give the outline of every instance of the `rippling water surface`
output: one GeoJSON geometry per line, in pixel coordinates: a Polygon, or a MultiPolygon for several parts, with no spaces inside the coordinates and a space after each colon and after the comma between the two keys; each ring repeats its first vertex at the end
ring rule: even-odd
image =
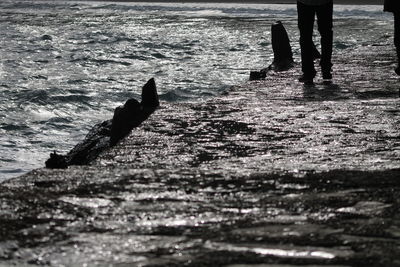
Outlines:
{"type": "MultiPolygon", "coordinates": [[[[41,167],[51,151],[66,152],[82,139],[93,124],[112,117],[113,109],[131,97],[139,98],[142,85],[151,77],[155,77],[162,101],[201,101],[221,93],[230,86],[241,83],[247,80],[250,69],[260,69],[272,61],[272,52],[269,31],[271,24],[277,20],[282,20],[287,27],[297,62],[299,55],[295,5],[197,4],[74,2],[9,1],[0,1],[0,180],[19,175],[34,168],[41,167]]],[[[335,14],[335,50],[368,44],[371,39],[387,38],[392,26],[390,16],[381,12],[381,6],[337,6],[335,14]]]]}

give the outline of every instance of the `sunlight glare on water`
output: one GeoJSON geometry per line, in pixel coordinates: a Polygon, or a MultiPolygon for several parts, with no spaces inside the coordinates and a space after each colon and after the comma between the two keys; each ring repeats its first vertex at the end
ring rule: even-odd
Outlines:
{"type": "MultiPolygon", "coordinates": [[[[15,1],[7,0],[0,2],[0,180],[19,175],[44,165],[44,161],[53,150],[64,153],[70,150],[87,132],[94,124],[111,118],[114,108],[132,97],[139,99],[141,86],[151,77],[155,76],[161,101],[201,101],[223,93],[229,87],[247,81],[250,70],[266,67],[272,60],[272,50],[270,42],[270,26],[277,20],[283,20],[291,39],[296,61],[299,56],[296,10],[294,5],[255,5],[210,3],[206,4],[128,3],[33,1],[15,1]]],[[[337,6],[336,11],[337,38],[334,43],[337,49],[360,45],[367,34],[371,38],[380,38],[376,26],[390,28],[388,17],[377,7],[337,6]],[[350,34],[342,32],[341,24],[352,24],[353,29],[364,29],[368,23],[368,30],[354,32],[350,34]]]]}

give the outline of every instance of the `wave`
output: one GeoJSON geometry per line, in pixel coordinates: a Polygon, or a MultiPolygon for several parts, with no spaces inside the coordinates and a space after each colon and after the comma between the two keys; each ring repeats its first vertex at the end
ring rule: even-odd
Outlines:
{"type": "Polygon", "coordinates": [[[149,57],[148,56],[133,54],[129,54],[121,56],[121,58],[134,60],[138,60],[145,61],[149,59],[149,57]]]}
{"type": "MultiPolygon", "coordinates": [[[[33,9],[51,12],[51,10],[62,10],[69,9],[73,12],[97,12],[101,11],[105,13],[117,16],[122,13],[142,12],[153,13],[168,13],[171,15],[175,15],[195,17],[211,17],[228,16],[267,17],[272,15],[277,17],[284,16],[295,16],[297,12],[295,4],[252,4],[252,5],[237,3],[142,3],[132,2],[128,3],[124,2],[113,3],[85,2],[80,3],[72,2],[27,1],[21,1],[15,2],[11,0],[3,0],[0,4],[0,8],[5,9],[19,9],[24,10],[29,9],[33,9]]],[[[359,5],[335,5],[335,11],[334,15],[338,17],[352,17],[373,18],[389,16],[383,13],[381,6],[364,6],[361,10],[359,5]]]]}
{"type": "Polygon", "coordinates": [[[1,125],[0,123],[0,127],[2,130],[9,131],[19,131],[24,132],[30,129],[31,128],[27,125],[23,124],[11,124],[2,123],[1,125]]]}
{"type": "MultiPolygon", "coordinates": [[[[35,105],[46,107],[44,106],[56,106],[61,103],[65,104],[70,103],[76,103],[80,105],[88,105],[94,98],[85,94],[88,92],[74,93],[67,91],[60,89],[54,88],[51,90],[42,89],[28,90],[23,90],[16,93],[12,93],[11,95],[18,107],[22,107],[25,109],[30,106],[35,105]]],[[[81,92],[78,89],[77,92],[81,92]]]]}
{"type": "Polygon", "coordinates": [[[13,95],[20,104],[21,105],[25,105],[29,103],[40,104],[47,105],[48,103],[50,94],[48,90],[44,89],[37,89],[33,90],[23,90],[13,95]]]}
{"type": "MultiPolygon", "coordinates": [[[[88,8],[96,10],[101,9],[105,11],[132,12],[165,12],[174,15],[194,17],[218,17],[222,16],[259,17],[263,17],[274,16],[279,17],[296,16],[297,12],[295,4],[286,4],[282,5],[278,4],[252,4],[252,5],[236,3],[152,3],[119,3],[111,4],[96,4],[88,8]]],[[[359,5],[335,5],[335,10],[334,15],[337,17],[347,17],[370,18],[384,17],[388,15],[383,13],[381,7],[376,5],[364,6],[361,10],[359,5]]]]}
{"type": "Polygon", "coordinates": [[[87,57],[80,57],[71,60],[68,62],[77,62],[83,64],[91,64],[101,66],[99,65],[115,64],[119,65],[128,66],[132,65],[132,63],[124,61],[115,60],[111,59],[99,59],[87,57]]]}
{"type": "Polygon", "coordinates": [[[50,99],[48,99],[54,103],[78,103],[82,105],[89,104],[89,103],[93,98],[89,96],[80,94],[70,94],[66,95],[58,95],[50,97],[50,99]]]}
{"type": "Polygon", "coordinates": [[[174,90],[166,93],[162,94],[159,96],[160,100],[168,102],[181,102],[193,99],[193,96],[188,95],[179,91],[180,90],[174,90]]]}

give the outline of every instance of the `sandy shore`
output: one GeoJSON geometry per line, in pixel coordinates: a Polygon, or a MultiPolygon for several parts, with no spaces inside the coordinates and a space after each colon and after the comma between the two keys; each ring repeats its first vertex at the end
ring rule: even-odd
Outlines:
{"type": "Polygon", "coordinates": [[[160,109],[118,145],[105,152],[89,166],[72,166],[64,170],[39,169],[21,177],[0,183],[0,266],[231,266],[305,266],[400,266],[399,246],[400,228],[400,154],[398,77],[394,75],[394,51],[391,38],[378,40],[366,46],[345,49],[334,57],[334,84],[327,86],[318,81],[315,87],[305,87],[296,81],[300,66],[286,72],[270,73],[264,81],[249,82],[232,88],[223,95],[202,103],[162,103],[160,109]]]}

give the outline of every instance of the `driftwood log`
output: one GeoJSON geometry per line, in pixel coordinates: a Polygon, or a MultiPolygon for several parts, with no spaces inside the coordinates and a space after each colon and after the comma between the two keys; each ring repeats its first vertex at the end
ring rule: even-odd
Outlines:
{"type": "Polygon", "coordinates": [[[46,168],[66,168],[71,165],[84,165],[88,164],[92,161],[104,150],[117,144],[122,139],[130,133],[132,129],[138,126],[150,116],[156,109],[159,105],[159,100],[154,79],[152,78],[142,87],[142,99],[140,103],[134,98],[128,99],[124,105],[116,108],[112,119],[95,125],[89,132],[83,141],[79,143],[69,152],[65,155],[60,155],[55,152],[50,154],[50,158],[45,162],[46,168]]]}

